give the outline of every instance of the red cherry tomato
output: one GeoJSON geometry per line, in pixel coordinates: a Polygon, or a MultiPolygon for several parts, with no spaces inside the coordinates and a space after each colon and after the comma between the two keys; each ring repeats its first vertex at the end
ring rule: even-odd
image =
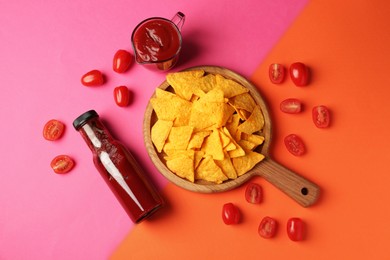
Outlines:
{"type": "Polygon", "coordinates": [[[272,83],[277,84],[279,84],[283,82],[285,77],[285,70],[284,66],[280,64],[274,63],[269,66],[269,77],[272,83]]]}
{"type": "Polygon", "coordinates": [[[55,173],[59,173],[60,174],[69,172],[73,167],[74,166],[74,162],[72,158],[66,155],[58,155],[60,156],[56,156],[51,162],[51,167],[55,173]]]}
{"type": "Polygon", "coordinates": [[[125,86],[119,86],[114,89],[114,98],[117,105],[121,107],[124,107],[128,105],[130,101],[130,93],[129,89],[125,86]]]}
{"type": "Polygon", "coordinates": [[[258,232],[261,237],[266,238],[271,238],[275,236],[277,227],[277,223],[276,220],[270,217],[267,216],[263,218],[258,228],[258,232]]]}
{"type": "Polygon", "coordinates": [[[327,107],[320,105],[322,106],[317,106],[313,108],[312,112],[312,116],[314,124],[319,128],[325,128],[329,126],[330,122],[330,115],[329,111],[327,107]]]}
{"type": "Polygon", "coordinates": [[[51,141],[58,140],[62,135],[64,131],[65,127],[65,125],[61,122],[55,119],[51,119],[53,120],[49,120],[45,125],[43,131],[43,137],[47,140],[51,141]]]}
{"type": "Polygon", "coordinates": [[[282,112],[292,114],[300,113],[302,109],[302,104],[300,100],[294,98],[290,98],[282,101],[280,105],[280,108],[282,112]]]}
{"type": "Polygon", "coordinates": [[[123,73],[128,70],[132,62],[132,56],[128,51],[124,50],[118,50],[115,54],[113,60],[113,70],[118,73],[123,73]]]}
{"type": "Polygon", "coordinates": [[[300,241],[304,239],[304,235],[305,229],[304,222],[299,218],[290,218],[287,223],[287,233],[289,238],[293,241],[300,241]]]}
{"type": "Polygon", "coordinates": [[[309,71],[308,67],[304,64],[300,62],[296,62],[290,65],[290,76],[293,82],[296,86],[306,86],[309,82],[309,71]]]}
{"type": "Polygon", "coordinates": [[[255,204],[261,203],[263,196],[262,188],[259,184],[255,183],[249,183],[246,188],[245,195],[246,201],[250,203],[255,204]]]}
{"type": "Polygon", "coordinates": [[[85,86],[99,86],[103,84],[104,82],[104,77],[102,73],[98,70],[91,70],[82,76],[81,81],[81,83],[85,86]]]}
{"type": "Polygon", "coordinates": [[[223,205],[222,214],[222,218],[225,224],[227,225],[231,225],[238,224],[241,218],[241,214],[239,209],[232,203],[227,203],[223,205]]]}
{"type": "Polygon", "coordinates": [[[300,156],[304,154],[306,150],[305,146],[301,138],[298,136],[294,134],[289,134],[291,135],[286,136],[284,140],[285,145],[288,151],[292,154],[296,156],[300,156]]]}

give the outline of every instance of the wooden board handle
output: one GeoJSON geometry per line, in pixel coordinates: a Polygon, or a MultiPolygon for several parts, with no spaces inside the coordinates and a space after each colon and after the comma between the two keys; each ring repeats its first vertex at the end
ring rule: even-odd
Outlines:
{"type": "Polygon", "coordinates": [[[320,190],[318,186],[299,175],[279,164],[271,159],[268,158],[263,161],[257,165],[258,174],[264,178],[297,202],[304,207],[308,207],[316,202],[319,196],[320,190]]]}

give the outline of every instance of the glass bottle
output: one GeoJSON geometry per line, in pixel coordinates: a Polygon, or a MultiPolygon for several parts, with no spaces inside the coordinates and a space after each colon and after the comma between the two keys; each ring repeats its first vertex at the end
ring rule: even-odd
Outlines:
{"type": "Polygon", "coordinates": [[[74,120],[73,125],[75,129],[79,132],[89,147],[93,154],[93,161],[96,167],[131,219],[135,223],[139,222],[150,215],[158,209],[163,206],[163,200],[156,190],[144,174],[142,169],[130,153],[119,141],[115,140],[100,119],[98,114],[95,110],[91,110],[84,113],[74,120]]]}

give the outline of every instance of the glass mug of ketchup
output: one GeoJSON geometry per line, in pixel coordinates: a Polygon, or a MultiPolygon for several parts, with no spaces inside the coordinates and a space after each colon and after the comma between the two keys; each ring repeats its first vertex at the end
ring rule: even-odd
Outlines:
{"type": "Polygon", "coordinates": [[[185,19],[185,15],[179,11],[171,20],[159,17],[148,18],[137,25],[132,34],[131,40],[135,55],[135,59],[138,64],[145,65],[149,68],[165,71],[170,69],[177,63],[181,49],[182,43],[182,38],[180,30],[184,23],[185,19]]]}

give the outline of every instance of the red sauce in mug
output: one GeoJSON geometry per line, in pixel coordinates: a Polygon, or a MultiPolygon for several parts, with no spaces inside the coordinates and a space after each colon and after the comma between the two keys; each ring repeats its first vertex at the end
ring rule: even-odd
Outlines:
{"type": "Polygon", "coordinates": [[[181,39],[180,34],[178,29],[171,21],[158,18],[154,18],[147,20],[143,23],[134,31],[132,39],[134,47],[140,62],[158,62],[167,60],[172,58],[179,52],[181,43],[181,39]]]}

